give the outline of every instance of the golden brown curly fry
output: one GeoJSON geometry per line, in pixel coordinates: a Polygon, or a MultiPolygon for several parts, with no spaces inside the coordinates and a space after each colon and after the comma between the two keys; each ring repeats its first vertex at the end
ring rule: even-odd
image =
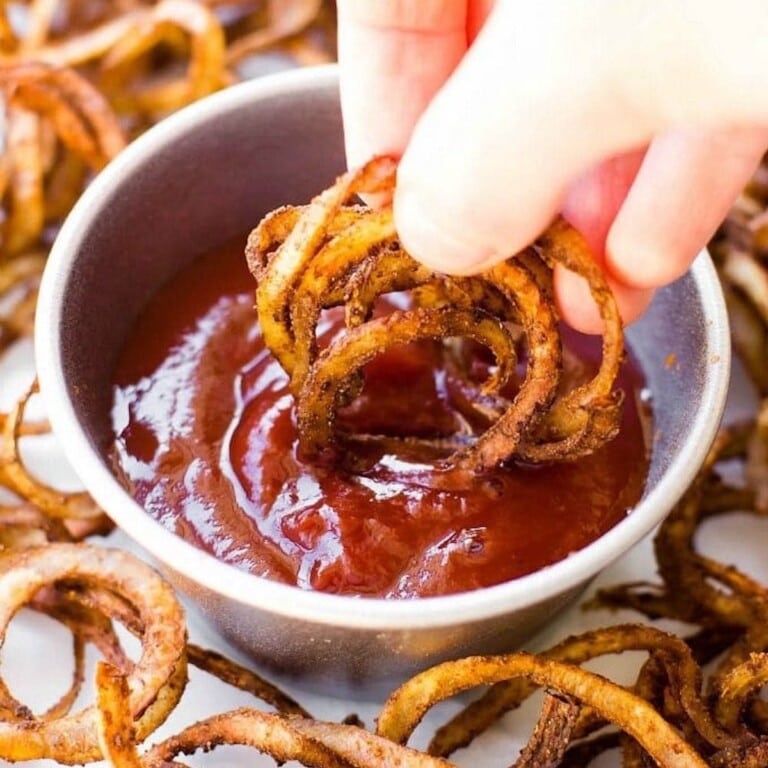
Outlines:
{"type": "Polygon", "coordinates": [[[293,290],[328,237],[328,227],[344,204],[353,195],[360,193],[375,193],[383,191],[393,182],[396,166],[393,161],[383,159],[341,177],[334,186],[322,193],[303,209],[286,237],[268,258],[252,258],[251,262],[268,261],[257,287],[257,300],[261,329],[266,344],[287,371],[291,371],[294,341],[290,325],[290,312],[293,290]]]}
{"type": "Polygon", "coordinates": [[[579,705],[566,698],[547,693],[544,700],[534,731],[512,768],[556,768],[560,763],[570,741],[571,735],[579,713],[579,705]]]}
{"type": "Polygon", "coordinates": [[[112,768],[141,768],[141,762],[135,744],[135,730],[129,702],[130,690],[126,675],[107,663],[99,662],[96,668],[95,679],[98,741],[101,752],[112,768]]]}
{"type": "Polygon", "coordinates": [[[734,205],[710,245],[710,250],[717,264],[728,306],[735,349],[745,364],[748,373],[762,395],[768,395],[768,367],[764,364],[768,350],[768,212],[768,189],[765,182],[768,177],[768,158],[764,157],[752,179],[734,205]]]}
{"type": "Polygon", "coordinates": [[[451,768],[451,764],[444,760],[395,743],[391,740],[371,733],[358,726],[346,725],[296,718],[290,720],[291,726],[300,733],[320,743],[356,768],[368,768],[368,766],[396,766],[404,768],[451,768]]]}
{"type": "Polygon", "coordinates": [[[110,48],[102,60],[100,83],[118,112],[154,116],[160,116],[176,110],[219,89],[230,82],[231,78],[225,66],[225,41],[224,30],[213,12],[193,0],[162,0],[146,14],[137,19],[110,48]],[[181,32],[181,49],[189,49],[187,70],[181,77],[169,80],[165,78],[157,80],[145,77],[137,81],[133,77],[137,69],[141,70],[137,63],[161,43],[177,44],[181,32]]]}
{"type": "Polygon", "coordinates": [[[519,677],[524,677],[592,707],[601,717],[618,726],[637,741],[662,768],[706,768],[706,762],[647,702],[625,689],[581,668],[553,660],[520,653],[493,657],[472,657],[441,664],[417,675],[394,692],[387,701],[378,718],[377,733],[398,743],[405,743],[428,709],[435,704],[464,690],[519,677]]]}
{"type": "MultiPolygon", "coordinates": [[[[647,651],[660,662],[673,684],[671,692],[697,730],[707,742],[717,747],[723,747],[732,742],[729,734],[714,721],[701,694],[701,671],[686,643],[678,637],[651,627],[639,625],[616,625],[567,638],[551,648],[541,652],[540,657],[578,665],[601,656],[641,650],[647,651]]],[[[437,730],[429,746],[430,753],[445,756],[466,745],[495,722],[505,713],[517,707],[537,689],[536,683],[522,678],[498,683],[437,730]]]]}
{"type": "Polygon", "coordinates": [[[35,244],[42,231],[45,219],[43,177],[45,171],[40,147],[41,139],[40,118],[33,112],[10,103],[7,108],[7,161],[10,166],[9,181],[7,189],[9,211],[3,226],[2,250],[5,255],[17,253],[35,244]]]}
{"type": "Polygon", "coordinates": [[[240,37],[229,46],[226,53],[227,63],[231,65],[261,50],[268,48],[285,39],[294,37],[316,19],[323,6],[322,0],[268,0],[266,9],[267,21],[263,26],[240,37]]]}
{"type": "Polygon", "coordinates": [[[20,450],[20,440],[25,410],[30,399],[38,391],[37,382],[33,382],[27,392],[18,402],[3,425],[2,442],[0,449],[0,482],[23,499],[35,505],[49,517],[64,520],[86,520],[101,525],[104,514],[87,492],[65,492],[57,490],[36,478],[26,469],[20,450]]]}
{"type": "MultiPolygon", "coordinates": [[[[354,465],[350,451],[339,451],[340,443],[370,442],[371,436],[341,436],[335,429],[335,410],[355,399],[362,389],[362,366],[392,344],[420,338],[444,338],[452,335],[445,325],[421,336],[415,326],[424,322],[428,312],[441,311],[441,318],[463,313],[493,314],[501,322],[519,325],[528,347],[526,371],[518,391],[510,400],[500,395],[503,382],[496,377],[483,386],[454,384],[460,423],[484,428],[469,441],[465,432],[447,440],[439,435],[439,444],[455,446],[447,466],[461,470],[486,470],[515,457],[531,462],[574,459],[594,451],[617,434],[622,397],[612,389],[624,352],[619,314],[601,271],[588,252],[583,238],[559,218],[535,246],[472,278],[452,278],[432,272],[412,259],[403,249],[396,236],[391,207],[374,210],[354,204],[354,193],[377,193],[386,199],[394,188],[396,165],[390,158],[380,157],[345,175],[305,207],[281,208],[266,216],[250,235],[245,256],[257,282],[256,301],[264,341],[289,375],[297,406],[301,450],[310,461],[330,456],[354,465]],[[603,363],[592,381],[558,395],[562,362],[561,344],[553,296],[550,264],[557,262],[587,278],[606,325],[603,363]],[[412,309],[400,311],[384,328],[381,318],[371,319],[378,297],[394,291],[412,291],[412,309]],[[323,309],[344,308],[346,331],[321,350],[316,331],[323,309]],[[356,357],[365,336],[377,336],[363,357],[356,357]]],[[[512,347],[507,367],[516,364],[516,349],[512,347]]]]}
{"type": "Polygon", "coordinates": [[[520,451],[523,457],[531,461],[556,460],[562,456],[575,457],[592,453],[595,449],[595,443],[602,444],[618,432],[622,398],[613,389],[624,354],[622,323],[615,300],[602,270],[592,257],[583,237],[562,219],[558,219],[539,239],[543,258],[552,263],[557,263],[583,277],[587,282],[603,321],[603,360],[597,373],[592,380],[558,397],[535,430],[527,445],[520,451]]]}
{"type": "MultiPolygon", "coordinates": [[[[134,605],[144,626],[141,658],[127,670],[130,710],[136,724],[138,738],[143,739],[165,719],[177,702],[186,681],[185,630],[182,610],[170,588],[154,571],[127,553],[79,544],[51,544],[44,547],[0,553],[0,629],[4,632],[13,616],[20,607],[32,601],[41,588],[64,582],[104,585],[134,605]]],[[[92,707],[59,719],[48,721],[0,722],[0,757],[11,761],[50,758],[66,764],[76,764],[99,759],[101,754],[98,742],[96,709],[92,707]]]]}
{"type": "Polygon", "coordinates": [[[170,760],[181,754],[192,754],[201,749],[210,750],[222,744],[237,744],[252,747],[263,753],[271,756],[280,763],[290,760],[297,760],[303,765],[314,768],[350,768],[351,764],[315,739],[305,735],[292,726],[292,721],[279,716],[250,709],[241,709],[211,717],[186,728],[178,734],[153,747],[143,756],[141,765],[145,768],[164,768],[170,760]]]}
{"type": "Polygon", "coordinates": [[[7,153],[4,159],[8,171],[1,189],[7,210],[1,250],[4,255],[15,254],[36,247],[46,224],[63,218],[83,188],[86,167],[97,172],[125,146],[122,131],[108,104],[86,79],[71,69],[53,67],[35,62],[24,62],[0,68],[0,90],[5,98],[8,136],[7,153]]]}
{"type": "Polygon", "coordinates": [[[273,707],[278,712],[288,715],[294,715],[302,717],[309,717],[307,711],[292,698],[257,674],[214,651],[207,649],[203,649],[193,644],[187,644],[187,655],[189,663],[228,684],[253,695],[273,707]]]}
{"type": "Polygon", "coordinates": [[[81,156],[94,170],[99,170],[125,146],[125,140],[120,127],[106,100],[85,78],[72,69],[33,62],[24,62],[0,69],[0,84],[9,103],[34,112],[50,121],[64,145],[81,156]]]}
{"type": "Polygon", "coordinates": [[[298,427],[302,437],[301,448],[309,456],[315,458],[329,454],[337,445],[338,434],[334,430],[335,416],[340,406],[348,403],[354,395],[350,393],[350,378],[384,348],[423,339],[439,339],[449,335],[470,338],[488,347],[494,354],[498,366],[494,381],[488,387],[496,390],[498,381],[502,385],[511,373],[507,362],[515,359],[512,340],[502,324],[480,310],[469,312],[465,310],[417,308],[406,312],[396,312],[353,329],[329,346],[319,357],[313,366],[300,394],[297,412],[298,427]]]}

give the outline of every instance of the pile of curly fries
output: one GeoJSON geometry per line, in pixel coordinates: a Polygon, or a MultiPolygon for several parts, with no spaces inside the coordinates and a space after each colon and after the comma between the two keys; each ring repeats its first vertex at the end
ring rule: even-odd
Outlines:
{"type": "MultiPolygon", "coordinates": [[[[768,515],[768,406],[755,419],[725,428],[696,481],[656,536],[659,583],[622,585],[599,592],[592,607],[634,609],[650,623],[613,626],[568,638],[543,653],[457,659],[422,672],[392,694],[381,709],[374,733],[361,724],[316,721],[295,701],[250,670],[187,641],[184,611],[169,585],[137,557],[92,542],[112,529],[109,520],[87,494],[63,492],[42,482],[26,467],[19,445],[47,433],[47,423],[24,418],[34,387],[7,413],[0,414],[0,483],[12,500],[0,505],[0,640],[22,606],[46,615],[71,631],[75,670],[70,688],[44,713],[32,713],[0,679],[0,759],[15,761],[50,758],[66,765],[103,760],[119,768],[179,765],[176,757],[223,744],[245,744],[276,759],[320,767],[449,766],[448,758],[542,687],[545,693],[539,720],[523,750],[507,762],[518,767],[586,766],[606,750],[619,750],[624,767],[734,768],[768,766],[768,705],[759,695],[768,678],[768,588],[734,566],[698,553],[694,541],[701,521],[735,512],[768,515]],[[207,718],[156,745],[151,737],[185,694],[190,664],[253,696],[255,705],[207,718]],[[415,727],[435,703],[479,686],[481,695],[435,732],[426,752],[406,746],[415,727]],[[647,653],[633,683],[622,686],[581,667],[590,659],[631,650],[647,653]],[[74,710],[83,687],[87,646],[100,655],[91,706],[74,710]],[[680,638],[650,624],[663,617],[685,622],[690,633],[680,638]],[[128,656],[115,627],[122,626],[142,642],[138,659],[128,656]],[[723,461],[742,470],[736,481],[721,478],[723,461]]],[[[32,0],[0,4],[0,83],[4,111],[0,177],[0,354],[31,335],[37,290],[46,255],[62,221],[89,181],[137,134],[180,107],[257,71],[261,56],[278,57],[295,66],[334,59],[334,8],[320,0],[160,0],[32,0]]],[[[762,397],[768,392],[768,166],[763,166],[712,243],[728,299],[737,350],[762,397]]],[[[325,271],[311,268],[319,254],[303,251],[307,266],[298,287],[269,276],[276,257],[298,256],[289,234],[303,210],[287,209],[251,238],[250,265],[261,277],[259,301],[279,309],[271,334],[276,353],[290,370],[296,391],[319,386],[334,362],[319,365],[309,340],[317,315],[336,286],[323,286],[325,271]],[[286,311],[297,318],[285,336],[286,311]]],[[[374,260],[364,248],[365,277],[343,301],[350,317],[365,320],[371,300],[390,285],[427,286],[423,299],[437,330],[441,327],[440,301],[446,292],[460,293],[468,307],[514,312],[497,288],[509,277],[499,273],[476,283],[443,286],[394,248],[374,260]]],[[[559,406],[545,430],[522,434],[515,451],[528,457],[587,428],[573,421],[571,407],[559,406]]],[[[473,467],[494,463],[504,447],[490,439],[457,451],[473,467]]],[[[554,228],[539,246],[557,260],[559,241],[572,235],[554,228]]],[[[307,448],[317,439],[312,396],[305,409],[307,448]]],[[[395,235],[378,221],[380,241],[395,235]]],[[[369,175],[390,173],[384,160],[369,175]]],[[[504,345],[489,329],[489,344],[504,345]]],[[[532,329],[547,318],[530,316],[532,329]]],[[[613,401],[600,393],[608,412],[613,401]]]]}

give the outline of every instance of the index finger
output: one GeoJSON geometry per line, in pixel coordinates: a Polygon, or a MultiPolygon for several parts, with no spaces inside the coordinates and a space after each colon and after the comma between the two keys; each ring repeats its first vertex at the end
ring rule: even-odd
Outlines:
{"type": "Polygon", "coordinates": [[[376,154],[402,155],[416,122],[437,91],[441,88],[467,50],[468,0],[338,0],[340,84],[348,164],[352,167],[361,164],[376,154]]]}

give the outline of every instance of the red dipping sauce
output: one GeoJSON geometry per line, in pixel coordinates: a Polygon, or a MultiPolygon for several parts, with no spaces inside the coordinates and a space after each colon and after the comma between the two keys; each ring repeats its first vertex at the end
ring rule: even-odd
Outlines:
{"type": "MultiPolygon", "coordinates": [[[[122,353],[115,374],[112,418],[115,435],[115,461],[121,478],[139,503],[164,526],[221,560],[258,575],[311,590],[374,597],[409,598],[453,593],[501,583],[544,567],[589,544],[625,517],[641,496],[648,468],[648,414],[641,397],[644,381],[636,365],[625,364],[618,384],[627,394],[620,436],[592,456],[574,463],[537,467],[512,466],[475,479],[472,487],[454,491],[437,488],[429,481],[435,470],[415,457],[382,456],[359,476],[304,463],[298,457],[293,405],[285,374],[263,345],[253,304],[254,283],[244,264],[242,241],[194,261],[153,297],[138,321],[122,353]]],[[[450,431],[456,417],[446,390],[446,372],[438,345],[421,343],[383,354],[366,369],[366,389],[344,418],[364,432],[426,435],[450,431]]],[[[569,334],[567,346],[579,356],[573,376],[590,376],[600,363],[600,340],[569,334]]],[[[332,317],[319,332],[333,334],[332,317]]]]}

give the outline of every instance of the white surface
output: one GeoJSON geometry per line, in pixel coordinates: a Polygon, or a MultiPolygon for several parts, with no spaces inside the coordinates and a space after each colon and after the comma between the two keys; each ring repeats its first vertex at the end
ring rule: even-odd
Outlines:
{"type": "MultiPolygon", "coordinates": [[[[44,709],[66,689],[72,668],[69,632],[51,620],[23,611],[12,623],[2,651],[2,674],[14,694],[38,712],[44,709]]],[[[768,563],[763,556],[768,538],[765,522],[749,515],[731,515],[722,520],[707,524],[700,535],[701,548],[720,560],[733,562],[757,577],[768,582],[768,563]]],[[[189,684],[180,704],[164,726],[148,739],[148,745],[176,732],[197,719],[238,707],[254,704],[254,700],[191,667],[189,684]]],[[[454,763],[469,768],[512,764],[537,717],[537,697],[480,738],[469,748],[454,755],[454,763]]],[[[526,647],[530,650],[542,649],[571,634],[612,623],[640,620],[636,614],[629,612],[611,614],[604,611],[584,612],[578,605],[571,608],[526,647]]],[[[653,580],[656,572],[650,539],[645,540],[600,576],[593,588],[628,581],[653,580]]],[[[315,717],[336,721],[355,711],[370,728],[382,702],[362,704],[319,697],[294,688],[286,687],[315,717]]],[[[28,440],[25,449],[32,465],[49,480],[71,488],[76,482],[67,468],[52,438],[28,440]]],[[[26,345],[12,351],[0,367],[0,407],[8,406],[30,375],[30,350],[26,345]]],[[[275,762],[246,748],[220,748],[213,753],[184,759],[189,765],[235,768],[270,766],[275,762]]],[[[630,682],[645,655],[630,653],[602,659],[588,666],[620,682],[630,682]]],[[[734,374],[727,418],[732,419],[750,415],[755,399],[739,369],[734,374]]],[[[461,706],[454,700],[431,713],[411,743],[423,746],[434,729],[461,706]]],[[[191,617],[189,624],[189,639],[200,645],[232,652],[209,628],[191,617]]],[[[103,543],[137,551],[124,535],[117,531],[103,543]]],[[[91,655],[82,705],[89,703],[93,696],[89,688],[95,655],[91,655]]],[[[615,752],[594,763],[599,768],[620,765],[615,752]]],[[[52,766],[51,761],[38,761],[28,766],[52,766]]],[[[132,638],[127,639],[126,648],[135,649],[132,638]]]]}

